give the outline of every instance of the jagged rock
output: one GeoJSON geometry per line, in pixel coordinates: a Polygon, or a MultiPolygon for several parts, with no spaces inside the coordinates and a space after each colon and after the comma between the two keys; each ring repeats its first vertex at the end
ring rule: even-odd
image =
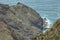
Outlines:
{"type": "MultiPolygon", "coordinates": [[[[0,21],[2,21],[5,24],[2,24],[3,25],[3,28],[6,28],[6,32],[7,32],[4,37],[3,37],[4,34],[4,32],[2,32],[3,34],[0,36],[0,40],[4,40],[4,39],[1,39],[1,36],[2,36],[2,38],[4,38],[5,37],[6,38],[6,40],[29,40],[31,38],[35,37],[37,35],[41,33],[41,28],[43,26],[43,20],[37,12],[31,8],[21,3],[18,3],[17,5],[11,6],[5,4],[0,4],[0,21]],[[10,39],[7,39],[8,36],[11,37],[10,39]],[[7,31],[9,30],[9,33],[7,31]],[[5,27],[4,25],[6,25],[5,27]],[[7,30],[7,29],[9,29],[7,30]],[[6,26],[7,26],[7,27],[6,26]],[[8,34],[7,34],[8,33],[8,34]],[[10,33],[10,34],[9,33],[10,33]],[[8,35],[9,34],[9,35],[8,35]],[[7,35],[7,36],[6,36],[7,35]],[[9,35],[10,35],[10,36],[9,35]],[[6,36],[6,37],[5,36],[6,36]]],[[[2,28],[0,28],[1,29],[3,30],[2,28]]],[[[1,25],[0,26],[1,27],[1,25]]],[[[1,31],[1,30],[0,30],[1,31]]]]}
{"type": "Polygon", "coordinates": [[[9,30],[7,25],[2,21],[0,21],[0,40],[13,40],[13,36],[12,38],[11,34],[10,30],[9,30]]]}
{"type": "Polygon", "coordinates": [[[60,19],[58,19],[53,25],[53,27],[47,30],[46,33],[42,34],[39,35],[41,36],[37,36],[33,38],[31,39],[33,40],[60,40],[60,19]]]}

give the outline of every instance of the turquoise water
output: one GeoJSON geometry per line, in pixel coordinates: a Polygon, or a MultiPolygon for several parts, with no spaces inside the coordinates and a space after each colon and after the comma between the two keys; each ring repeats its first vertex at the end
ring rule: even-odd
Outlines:
{"type": "Polygon", "coordinates": [[[10,5],[14,5],[18,2],[20,2],[34,9],[39,13],[41,17],[45,17],[49,19],[51,23],[50,27],[56,19],[60,18],[60,0],[0,0],[0,3],[9,4],[10,5]]]}

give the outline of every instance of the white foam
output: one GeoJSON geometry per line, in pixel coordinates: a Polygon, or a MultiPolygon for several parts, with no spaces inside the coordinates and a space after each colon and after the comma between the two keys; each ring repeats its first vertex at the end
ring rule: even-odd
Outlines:
{"type": "Polygon", "coordinates": [[[51,28],[49,27],[51,23],[49,19],[47,17],[47,21],[45,21],[49,23],[48,24],[47,28],[51,28]]]}
{"type": "MultiPolygon", "coordinates": [[[[47,17],[46,20],[47,18],[46,22],[48,23],[46,27],[46,28],[50,28],[51,21],[50,23],[50,21],[47,17]]],[[[44,16],[43,19],[45,18],[44,16]]]]}
{"type": "Polygon", "coordinates": [[[44,33],[48,30],[44,30],[43,33],[44,33]]]}

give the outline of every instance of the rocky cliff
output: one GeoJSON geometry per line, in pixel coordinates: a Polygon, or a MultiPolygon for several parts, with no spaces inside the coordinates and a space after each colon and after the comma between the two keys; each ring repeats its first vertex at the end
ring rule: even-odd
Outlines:
{"type": "Polygon", "coordinates": [[[10,6],[6,4],[0,4],[0,40],[29,40],[37,35],[41,33],[41,29],[43,25],[43,20],[37,12],[31,8],[21,3],[17,3],[17,5],[10,6]]]}
{"type": "Polygon", "coordinates": [[[60,19],[58,19],[53,25],[53,27],[47,30],[46,33],[42,34],[39,35],[41,36],[37,36],[34,38],[31,39],[33,40],[60,40],[60,19]]]}

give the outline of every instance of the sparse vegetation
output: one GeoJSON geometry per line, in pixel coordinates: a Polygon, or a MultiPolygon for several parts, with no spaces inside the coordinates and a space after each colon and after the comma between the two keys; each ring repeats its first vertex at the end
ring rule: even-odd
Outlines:
{"type": "Polygon", "coordinates": [[[53,27],[47,30],[46,32],[47,33],[41,34],[38,36],[37,36],[31,40],[60,40],[60,19],[58,19],[53,25],[53,27]]]}

